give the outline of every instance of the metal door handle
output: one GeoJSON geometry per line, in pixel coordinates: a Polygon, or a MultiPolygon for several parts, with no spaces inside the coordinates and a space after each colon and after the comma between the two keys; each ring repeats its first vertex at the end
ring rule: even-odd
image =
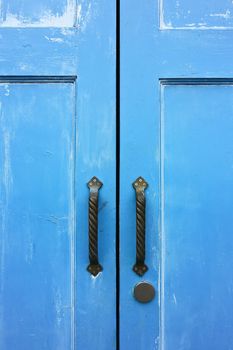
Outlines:
{"type": "Polygon", "coordinates": [[[136,192],[136,262],[133,267],[133,271],[140,276],[143,276],[144,274],[148,269],[147,265],[145,263],[145,209],[146,203],[145,194],[145,190],[148,186],[147,182],[141,177],[138,177],[133,184],[132,184],[136,192]]]}
{"type": "Polygon", "coordinates": [[[87,268],[88,272],[90,272],[93,276],[97,276],[99,272],[103,270],[102,266],[99,264],[98,257],[98,192],[100,188],[101,188],[103,184],[102,183],[98,178],[94,176],[87,184],[90,190],[89,197],[89,262],[90,262],[87,268]]]}

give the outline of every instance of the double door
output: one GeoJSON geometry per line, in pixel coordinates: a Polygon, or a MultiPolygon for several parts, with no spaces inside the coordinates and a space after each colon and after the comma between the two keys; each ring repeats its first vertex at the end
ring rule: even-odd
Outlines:
{"type": "Polygon", "coordinates": [[[154,0],[145,1],[81,0],[41,0],[37,2],[3,0],[0,6],[0,296],[0,350],[116,350],[172,350],[176,349],[189,350],[228,350],[232,347],[233,305],[233,238],[232,231],[233,185],[233,74],[232,53],[233,5],[226,0],[217,2],[154,0]]]}

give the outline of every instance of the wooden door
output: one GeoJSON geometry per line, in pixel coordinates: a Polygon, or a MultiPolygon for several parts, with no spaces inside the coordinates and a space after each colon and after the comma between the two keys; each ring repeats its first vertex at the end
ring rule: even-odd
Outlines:
{"type": "Polygon", "coordinates": [[[78,1],[68,0],[14,1],[2,0],[0,6],[0,239],[0,349],[5,350],[37,350],[114,349],[115,344],[115,144],[115,1],[78,1]],[[95,277],[88,272],[88,217],[89,189],[86,185],[94,175],[104,183],[99,193],[99,260],[104,270],[95,277]]]}
{"type": "MultiPolygon", "coordinates": [[[[232,287],[233,241],[232,213],[233,205],[233,79],[232,40],[233,18],[233,4],[228,1],[160,0],[139,1],[121,1],[121,178],[120,249],[121,255],[120,310],[120,350],[132,349],[189,350],[221,349],[228,350],[233,344],[232,326],[233,291],[232,287]],[[140,175],[149,185],[145,190],[146,204],[145,218],[146,224],[145,263],[149,269],[141,277],[132,270],[136,257],[136,196],[132,184],[140,175]],[[133,296],[135,285],[145,281],[154,287],[155,297],[150,303],[139,303],[133,296]]],[[[139,209],[138,220],[143,224],[139,209]]],[[[140,238],[137,243],[143,247],[140,238]]]]}

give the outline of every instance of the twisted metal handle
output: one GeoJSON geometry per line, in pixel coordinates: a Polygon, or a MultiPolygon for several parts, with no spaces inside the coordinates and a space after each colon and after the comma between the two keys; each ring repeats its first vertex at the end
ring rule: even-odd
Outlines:
{"type": "Polygon", "coordinates": [[[145,209],[146,203],[145,194],[145,190],[148,186],[147,182],[141,177],[138,177],[133,184],[132,184],[136,192],[136,262],[134,266],[133,267],[133,271],[140,276],[143,276],[144,274],[148,269],[147,265],[145,263],[145,209]]]}
{"type": "Polygon", "coordinates": [[[87,268],[88,272],[90,272],[93,276],[97,276],[99,272],[103,270],[102,266],[99,264],[98,257],[98,192],[100,188],[101,188],[103,184],[102,183],[97,177],[93,177],[87,184],[90,190],[89,199],[89,262],[90,262],[87,268]]]}

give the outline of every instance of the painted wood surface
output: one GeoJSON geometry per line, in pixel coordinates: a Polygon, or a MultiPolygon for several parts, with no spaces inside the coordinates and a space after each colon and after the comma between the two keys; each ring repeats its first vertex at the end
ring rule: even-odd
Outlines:
{"type": "Polygon", "coordinates": [[[111,1],[57,1],[24,2],[1,1],[0,56],[0,116],[1,148],[0,152],[1,174],[0,196],[1,220],[0,248],[1,252],[0,279],[0,346],[2,350],[17,349],[21,350],[42,349],[50,350],[77,349],[114,349],[115,345],[115,150],[115,3],[111,1]],[[104,269],[95,279],[86,270],[88,263],[88,200],[89,192],[86,184],[94,174],[99,177],[104,184],[100,194],[99,209],[99,257],[104,269]]]}
{"type": "Polygon", "coordinates": [[[229,349],[233,341],[231,329],[233,322],[233,316],[230,311],[233,307],[233,276],[231,272],[231,268],[233,261],[232,212],[233,184],[233,108],[232,104],[233,92],[233,85],[193,85],[189,86],[181,85],[163,86],[161,96],[161,235],[161,343],[164,349],[205,349],[209,346],[213,349],[229,349]]]}
{"type": "Polygon", "coordinates": [[[231,313],[233,296],[232,286],[232,229],[231,221],[233,184],[232,179],[233,149],[232,118],[232,87],[233,65],[232,33],[230,19],[210,17],[214,13],[225,13],[232,6],[227,2],[211,2],[205,3],[190,1],[186,2],[180,1],[178,11],[174,1],[139,1],[133,2],[121,2],[121,204],[120,241],[121,263],[120,304],[120,337],[121,349],[179,350],[230,349],[232,345],[232,328],[233,322],[231,313]],[[146,264],[150,269],[141,279],[132,270],[136,252],[135,194],[131,183],[139,176],[143,176],[149,185],[146,194],[147,203],[146,216],[146,264]],[[152,283],[156,290],[156,298],[150,304],[140,304],[133,299],[133,289],[135,284],[142,280],[152,283]],[[208,22],[204,31],[197,27],[203,13],[208,22]],[[170,27],[161,25],[161,10],[168,22],[172,19],[170,27]],[[188,20],[183,18],[187,9],[191,12],[188,20]],[[187,23],[195,23],[193,30],[188,30],[187,23]],[[173,13],[181,15],[173,18],[173,13]]]}
{"type": "Polygon", "coordinates": [[[218,1],[212,0],[207,2],[203,1],[187,0],[159,0],[160,12],[160,28],[163,29],[199,29],[203,30],[208,29],[233,29],[233,5],[232,1],[226,0],[218,1]]]}
{"type": "Polygon", "coordinates": [[[19,343],[21,348],[48,349],[71,348],[73,315],[74,309],[74,195],[73,191],[74,173],[74,152],[75,148],[73,131],[74,127],[74,95],[73,84],[10,84],[1,86],[1,192],[1,330],[0,345],[2,349],[10,349],[17,348],[19,343]]]}

